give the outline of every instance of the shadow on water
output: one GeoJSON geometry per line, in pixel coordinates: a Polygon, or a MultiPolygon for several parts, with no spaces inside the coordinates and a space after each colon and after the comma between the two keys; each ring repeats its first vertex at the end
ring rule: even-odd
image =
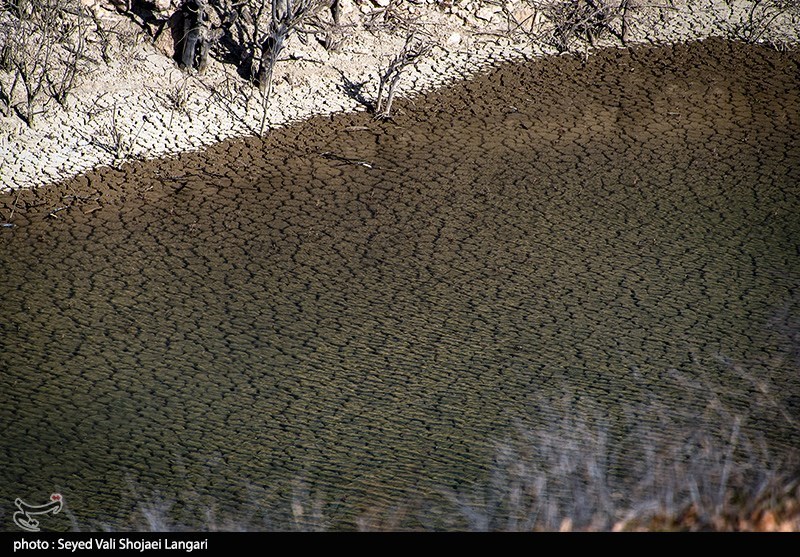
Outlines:
{"type": "MultiPolygon", "coordinates": [[[[124,528],[139,510],[165,503],[178,523],[202,524],[211,517],[237,516],[264,528],[285,525],[298,492],[336,528],[349,528],[368,506],[442,497],[485,482],[499,441],[519,427],[537,429],[568,413],[602,418],[609,446],[620,446],[633,429],[644,444],[707,412],[708,392],[778,451],[797,445],[797,429],[785,426],[779,411],[754,414],[749,403],[764,378],[796,420],[800,384],[784,333],[771,324],[796,317],[800,240],[800,103],[796,55],[718,41],[670,47],[603,51],[585,61],[567,57],[501,66],[474,80],[400,105],[392,122],[376,122],[364,113],[311,120],[258,139],[225,142],[201,153],[98,170],[68,183],[2,198],[4,219],[14,206],[16,228],[0,230],[0,407],[1,501],[63,493],[77,521],[124,528]],[[652,400],[660,415],[629,412],[652,400]]],[[[613,469],[621,475],[640,466],[635,454],[619,450],[613,469]]],[[[442,526],[434,506],[410,519],[419,527],[442,526]]]]}

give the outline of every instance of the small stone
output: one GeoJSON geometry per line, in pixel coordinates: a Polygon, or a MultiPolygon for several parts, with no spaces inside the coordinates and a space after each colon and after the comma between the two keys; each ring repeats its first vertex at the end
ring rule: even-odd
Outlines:
{"type": "Polygon", "coordinates": [[[155,8],[156,12],[166,12],[172,5],[172,0],[150,0],[150,2],[155,8]]]}
{"type": "Polygon", "coordinates": [[[457,33],[452,33],[448,38],[446,42],[446,44],[450,46],[454,46],[460,44],[462,40],[461,34],[457,33]]]}

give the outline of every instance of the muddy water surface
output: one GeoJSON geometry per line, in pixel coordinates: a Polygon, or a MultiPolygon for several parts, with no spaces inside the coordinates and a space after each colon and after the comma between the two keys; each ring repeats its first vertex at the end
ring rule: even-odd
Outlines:
{"type": "MultiPolygon", "coordinates": [[[[152,504],[171,505],[170,516],[186,525],[233,518],[279,528],[292,500],[320,501],[333,526],[346,527],[370,505],[392,504],[486,481],[495,448],[515,425],[542,426],[568,398],[570,407],[607,420],[613,434],[624,434],[621,416],[629,403],[656,397],[662,409],[684,414],[700,403],[676,387],[675,373],[729,389],[732,409],[746,416],[754,387],[731,362],[775,383],[792,413],[800,414],[800,380],[781,326],[797,307],[800,264],[800,81],[797,55],[711,41],[684,46],[603,52],[585,61],[568,57],[500,67],[480,78],[399,106],[394,121],[376,122],[364,114],[320,118],[272,133],[266,140],[226,142],[199,154],[96,171],[66,184],[3,198],[2,216],[18,226],[0,230],[0,516],[8,528],[15,496],[42,504],[52,491],[62,492],[78,522],[122,528],[152,504]]],[[[768,413],[747,422],[780,447],[798,442],[768,413]]],[[[654,421],[651,436],[668,435],[669,416],[639,416],[654,421]]],[[[69,528],[69,521],[52,517],[51,527],[69,528]]],[[[419,518],[417,525],[436,525],[436,516],[419,518]]]]}

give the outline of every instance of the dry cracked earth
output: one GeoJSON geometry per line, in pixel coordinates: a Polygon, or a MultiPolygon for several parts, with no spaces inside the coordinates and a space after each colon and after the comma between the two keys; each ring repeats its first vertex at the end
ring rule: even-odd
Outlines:
{"type": "MultiPolygon", "coordinates": [[[[711,390],[779,451],[800,441],[778,412],[752,410],[758,380],[768,380],[783,409],[800,420],[800,363],[791,325],[800,308],[800,55],[711,39],[685,45],[604,50],[586,60],[568,56],[500,66],[473,80],[399,105],[393,121],[375,121],[364,113],[312,119],[257,139],[227,141],[199,153],[96,170],[69,182],[3,196],[0,213],[10,225],[0,229],[0,456],[0,498],[37,500],[60,491],[78,523],[128,528],[142,508],[160,500],[178,524],[203,525],[207,511],[264,527],[282,527],[300,490],[320,501],[332,528],[348,528],[369,506],[399,504],[486,482],[496,446],[514,427],[539,427],[566,411],[601,417],[619,441],[636,421],[653,440],[670,434],[671,424],[703,413],[711,390]],[[654,399],[663,413],[636,412],[637,404],[654,399]]],[[[411,526],[437,527],[447,522],[432,509],[411,526]]],[[[72,528],[67,516],[48,517],[51,529],[72,528]]],[[[619,470],[634,469],[622,452],[619,470]]]]}

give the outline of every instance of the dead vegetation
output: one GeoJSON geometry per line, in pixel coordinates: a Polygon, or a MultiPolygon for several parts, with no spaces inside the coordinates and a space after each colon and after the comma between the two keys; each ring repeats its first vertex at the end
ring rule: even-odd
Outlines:
{"type": "Polygon", "coordinates": [[[90,21],[79,0],[5,0],[0,3],[0,111],[7,116],[11,110],[29,126],[33,126],[37,115],[41,114],[49,102],[54,101],[65,107],[69,95],[76,85],[79,78],[87,69],[86,45],[90,21]]]}
{"type": "Polygon", "coordinates": [[[777,453],[767,448],[765,440],[749,426],[747,418],[732,417],[712,407],[719,401],[710,400],[694,425],[688,425],[688,416],[677,416],[654,401],[637,408],[629,407],[625,425],[629,433],[621,438],[613,421],[581,410],[579,397],[565,396],[572,402],[561,408],[542,406],[541,410],[556,417],[546,426],[532,429],[520,426],[515,435],[498,444],[494,466],[488,484],[480,489],[444,493],[456,512],[455,527],[481,531],[522,531],[699,530],[800,529],[800,509],[794,504],[800,494],[800,462],[795,451],[777,453]],[[660,430],[645,417],[655,415],[666,429],[660,430]],[[770,526],[761,522],[770,515],[775,522],[770,526]]]}
{"type": "MultiPolygon", "coordinates": [[[[739,21],[727,25],[727,34],[731,39],[744,41],[752,44],[764,41],[774,22],[780,18],[786,17],[791,20],[792,25],[796,26],[800,25],[800,0],[750,0],[745,17],[739,21]]],[[[770,42],[774,47],[780,49],[784,47],[784,39],[780,37],[771,37],[770,42]]],[[[729,6],[733,6],[734,0],[725,0],[729,6]]]]}
{"type": "Polygon", "coordinates": [[[479,488],[444,493],[461,520],[454,520],[454,527],[475,530],[581,530],[800,531],[800,451],[796,448],[800,433],[800,413],[796,378],[800,363],[796,346],[800,330],[798,298],[795,294],[767,323],[773,349],[750,361],[734,361],[719,354],[713,367],[698,363],[683,369],[669,369],[657,375],[658,394],[652,390],[654,378],[633,367],[628,374],[633,390],[619,413],[599,410],[591,399],[568,392],[551,394],[534,403],[536,427],[519,423],[514,434],[497,444],[496,455],[488,483],[479,488]]]}
{"type": "MultiPolygon", "coordinates": [[[[624,45],[627,41],[632,18],[636,11],[645,6],[640,0],[525,0],[519,1],[499,0],[495,3],[500,7],[506,20],[507,33],[511,35],[522,35],[532,42],[560,52],[571,52],[596,46],[597,41],[611,36],[624,45]]],[[[658,3],[646,5],[651,9],[660,9],[658,3]]]]}
{"type": "MultiPolygon", "coordinates": [[[[15,115],[32,127],[37,117],[55,105],[66,107],[71,94],[84,77],[101,70],[103,65],[127,57],[138,40],[114,18],[100,17],[101,12],[115,9],[189,73],[201,75],[212,62],[235,68],[235,73],[256,91],[227,87],[240,96],[244,90],[246,108],[250,111],[252,95],[261,95],[261,125],[253,126],[263,133],[276,65],[291,58],[282,57],[287,44],[294,39],[306,44],[314,40],[330,51],[336,50],[357,27],[373,35],[413,36],[379,72],[375,114],[384,118],[390,116],[393,99],[404,69],[428,52],[433,41],[420,41],[427,29],[417,5],[400,0],[354,0],[349,9],[360,9],[357,17],[342,21],[343,0],[133,0],[114,2],[89,2],[85,0],[0,0],[0,116],[15,115]]],[[[674,0],[486,0],[469,4],[500,14],[506,21],[506,34],[560,52],[585,52],[600,42],[609,39],[624,44],[643,10],[662,15],[675,8],[674,0]]],[[[785,48],[785,41],[771,33],[775,23],[800,21],[800,0],[750,0],[742,17],[728,21],[722,31],[731,38],[751,42],[768,41],[777,48],[785,48]]],[[[459,2],[442,1],[430,3],[440,10],[459,10],[459,2]]],[[[735,0],[726,0],[733,15],[735,0]]],[[[498,26],[485,34],[498,34],[498,26]]],[[[134,66],[136,59],[124,63],[134,66]]]]}
{"type": "Polygon", "coordinates": [[[272,90],[272,83],[275,66],[289,36],[302,30],[303,23],[322,3],[318,0],[271,0],[271,15],[267,32],[263,40],[259,37],[260,58],[256,75],[256,81],[262,96],[262,116],[260,126],[260,134],[264,132],[269,102],[272,90]]]}
{"type": "Polygon", "coordinates": [[[400,51],[389,63],[386,68],[379,71],[379,82],[377,96],[374,107],[374,111],[377,118],[387,119],[391,117],[391,110],[394,96],[404,70],[432,50],[433,44],[411,32],[407,37],[404,45],[400,51]]]}
{"type": "Polygon", "coordinates": [[[0,0],[0,114],[4,116],[15,115],[29,126],[34,126],[38,116],[44,114],[54,105],[67,109],[71,95],[82,82],[116,58],[133,60],[138,37],[129,27],[101,19],[93,9],[88,7],[80,0],[0,0]]]}

